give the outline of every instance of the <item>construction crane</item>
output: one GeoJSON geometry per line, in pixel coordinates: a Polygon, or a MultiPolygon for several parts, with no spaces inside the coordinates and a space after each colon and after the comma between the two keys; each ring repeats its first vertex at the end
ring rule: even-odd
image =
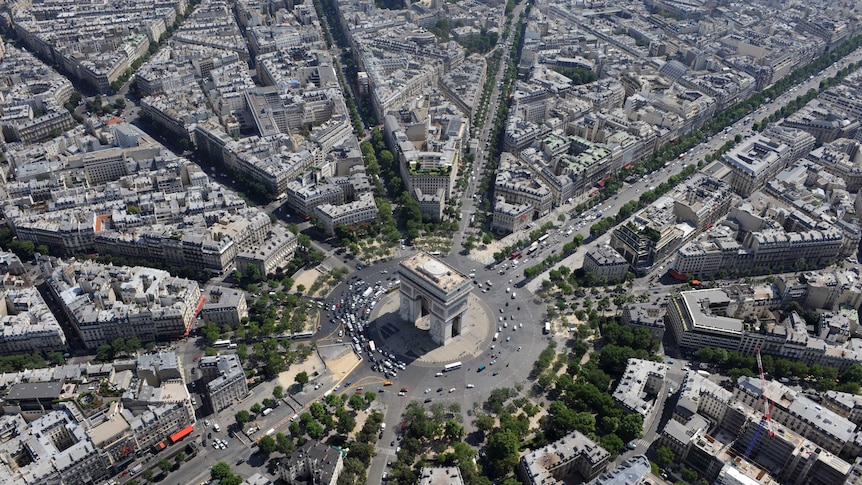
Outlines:
{"type": "Polygon", "coordinates": [[[770,437],[774,437],[774,430],[772,424],[771,413],[773,405],[769,399],[767,393],[767,384],[763,367],[760,349],[758,345],[756,348],[756,356],[761,382],[761,390],[764,406],[764,414],[768,433],[770,437]]]}
{"type": "Polygon", "coordinates": [[[773,405],[767,395],[767,385],[763,368],[761,355],[759,345],[756,349],[756,356],[761,382],[761,392],[764,404],[764,415],[759,423],[756,431],[746,449],[743,457],[747,460],[750,454],[758,440],[765,426],[770,437],[774,437],[774,430],[772,426],[771,413],[773,405]]]}

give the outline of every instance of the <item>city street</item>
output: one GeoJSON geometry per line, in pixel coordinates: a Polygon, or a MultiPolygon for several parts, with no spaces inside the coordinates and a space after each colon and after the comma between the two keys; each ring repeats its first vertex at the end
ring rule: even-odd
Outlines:
{"type": "MultiPolygon", "coordinates": [[[[473,432],[472,409],[485,401],[493,389],[521,384],[527,387],[527,377],[533,363],[551,339],[542,335],[545,307],[534,295],[547,273],[538,276],[525,285],[521,270],[560,250],[576,233],[588,238],[590,226],[603,217],[608,217],[652,187],[660,185],[689,164],[696,164],[730,139],[751,134],[751,123],[765,118],[794,98],[807,92],[848,63],[862,60],[861,48],[824,72],[809,79],[732,126],[730,131],[719,133],[690,151],[685,158],[645,176],[633,184],[626,184],[620,192],[585,214],[595,214],[597,219],[580,224],[569,213],[572,203],[543,219],[554,221],[559,213],[566,216],[561,228],[550,232],[550,238],[534,254],[524,256],[518,268],[489,267],[459,253],[462,239],[478,204],[473,197],[483,176],[491,132],[499,103],[503,102],[500,82],[508,64],[511,40],[507,38],[487,109],[488,117],[478,137],[479,149],[464,197],[459,231],[454,235],[452,254],[442,259],[465,274],[475,272],[472,293],[479,299],[493,327],[509,324],[500,329],[501,338],[495,342],[485,338],[477,355],[459,359],[463,368],[441,374],[442,364],[411,361],[406,348],[383,348],[408,364],[393,380],[393,386],[384,389],[382,375],[372,370],[367,352],[362,355],[363,359],[351,372],[343,375],[321,369],[313,381],[321,386],[309,385],[294,397],[286,399],[268,415],[256,417],[261,431],[252,437],[257,440],[271,429],[273,433],[286,432],[292,418],[331,389],[349,395],[362,386],[378,392],[375,407],[383,410],[387,426],[369,470],[368,483],[380,483],[390,461],[394,461],[395,449],[402,414],[409,402],[430,400],[435,403],[459,403],[466,432],[473,432]],[[398,396],[401,387],[409,389],[404,396],[398,396]],[[518,293],[515,299],[507,287],[518,293]]],[[[265,471],[266,462],[255,451],[252,440],[240,433],[234,436],[234,413],[271,396],[276,381],[268,381],[254,388],[246,399],[215,416],[200,414],[204,399],[194,386],[190,387],[199,415],[194,434],[186,439],[201,444],[198,455],[166,478],[163,483],[197,484],[208,480],[210,467],[222,460],[243,476],[265,471]],[[212,439],[225,439],[229,446],[223,450],[212,447],[212,439]],[[213,423],[220,423],[221,431],[214,431],[213,423]]],[[[398,263],[415,252],[409,247],[401,250],[396,258],[355,271],[355,264],[334,257],[335,248],[315,240],[311,245],[327,254],[326,265],[348,265],[351,275],[370,283],[397,275],[398,263]]],[[[205,352],[193,336],[169,346],[177,352],[189,383],[197,379],[197,359],[205,352]]],[[[647,451],[673,409],[665,404],[666,396],[661,396],[658,411],[662,417],[653,420],[634,450],[624,452],[616,461],[647,451]]],[[[331,337],[344,328],[323,309],[317,337],[322,346],[350,346],[349,339],[340,344],[331,337]]],[[[608,243],[609,233],[587,243],[555,267],[580,268],[585,253],[596,245],[608,243]]],[[[283,201],[274,201],[260,208],[274,215],[283,223],[298,223],[301,230],[309,229],[309,224],[294,220],[282,209],[283,201]]],[[[685,372],[686,361],[675,355],[668,377],[671,386],[677,389],[685,372]]],[[[217,182],[238,189],[236,179],[193,157],[217,182]]],[[[140,109],[127,94],[123,120],[138,125],[140,109]]],[[[657,286],[650,284],[653,275],[636,279],[633,292],[650,291],[657,286]]],[[[343,293],[350,283],[346,280],[333,289],[327,300],[343,293]]],[[[653,273],[662,273],[670,258],[655,265],[653,273]]],[[[516,6],[513,18],[518,18],[524,5],[516,6]]],[[[147,462],[150,467],[161,458],[156,455],[147,462]]],[[[524,238],[529,233],[526,229],[512,238],[524,238]]],[[[655,290],[661,299],[667,290],[655,290]]]]}

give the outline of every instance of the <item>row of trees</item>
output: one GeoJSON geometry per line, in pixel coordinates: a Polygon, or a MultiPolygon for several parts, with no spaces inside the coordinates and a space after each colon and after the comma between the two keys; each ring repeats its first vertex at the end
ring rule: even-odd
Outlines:
{"type": "Polygon", "coordinates": [[[97,349],[96,354],[96,360],[103,362],[109,362],[120,356],[128,355],[132,355],[142,347],[141,340],[135,337],[128,339],[118,338],[114,340],[109,344],[100,345],[97,349]]]}
{"type": "Polygon", "coordinates": [[[29,261],[33,259],[35,253],[46,255],[50,255],[50,249],[45,245],[36,245],[31,241],[17,239],[12,231],[6,227],[0,230],[0,246],[7,249],[17,255],[23,261],[29,261]]]}
{"type": "Polygon", "coordinates": [[[44,368],[50,365],[62,365],[65,361],[63,353],[58,352],[47,352],[44,356],[38,353],[9,355],[0,356],[0,373],[5,373],[18,372],[27,369],[31,369],[44,368]]]}
{"type": "MultiPolygon", "coordinates": [[[[770,355],[762,355],[763,371],[774,378],[813,379],[818,390],[822,391],[835,390],[854,394],[858,394],[862,385],[862,364],[852,364],[842,374],[836,367],[816,364],[810,365],[800,361],[774,357],[770,355]]],[[[730,351],[719,348],[710,348],[706,347],[697,350],[694,355],[699,361],[712,364],[724,370],[734,382],[740,376],[754,377],[759,372],[755,356],[743,355],[736,351],[730,351]]]]}
{"type": "MultiPolygon", "coordinates": [[[[505,125],[508,118],[509,108],[508,100],[513,88],[513,84],[517,76],[517,64],[520,54],[524,29],[526,25],[524,20],[530,9],[529,4],[520,17],[518,28],[514,29],[514,35],[508,63],[502,82],[501,95],[502,100],[498,106],[490,136],[490,145],[486,158],[485,168],[477,191],[481,198],[478,209],[482,213],[487,214],[490,207],[490,197],[481,197],[489,194],[491,183],[494,179],[498,164],[502,145],[502,141],[505,135],[505,125]]],[[[507,15],[515,6],[514,0],[507,0],[507,15]]],[[[487,77],[493,80],[493,75],[487,77]]]]}
{"type": "Polygon", "coordinates": [[[637,201],[631,201],[625,204],[619,209],[618,213],[611,217],[606,217],[591,225],[590,230],[590,234],[593,238],[597,238],[626,219],[635,212],[652,203],[660,197],[676,187],[694,173],[698,169],[695,165],[689,164],[679,173],[672,176],[666,181],[656,186],[654,190],[645,192],[641,195],[637,201]]]}
{"type": "MultiPolygon", "coordinates": [[[[822,56],[813,62],[796,70],[767,89],[752,96],[717,115],[709,123],[690,134],[681,136],[675,143],[666,145],[656,150],[643,166],[638,169],[640,173],[651,172],[660,168],[665,162],[676,159],[683,153],[742,118],[765,103],[767,99],[773,99],[813,74],[821,71],[862,44],[862,35],[847,41],[833,51],[822,56]]],[[[690,164],[684,171],[689,171],[684,176],[676,175],[650,192],[645,192],[636,203],[631,202],[623,206],[615,217],[601,220],[591,226],[590,233],[594,238],[603,234],[636,211],[658,199],[697,169],[690,164]]],[[[616,192],[616,189],[622,186],[622,179],[629,175],[626,171],[614,175],[606,182],[605,189],[593,200],[576,208],[579,212],[601,203],[616,192]]],[[[769,121],[774,121],[793,112],[815,97],[818,93],[813,89],[770,117],[769,121]]],[[[839,71],[835,78],[842,78],[854,70],[858,66],[852,65],[839,71]]],[[[737,137],[733,142],[726,143],[720,151],[725,151],[741,140],[737,137]]],[[[821,90],[831,86],[835,81],[827,82],[821,85],[821,90]]],[[[706,157],[707,162],[713,160],[721,154],[706,157]]],[[[763,123],[757,127],[763,130],[767,123],[763,123]]]]}

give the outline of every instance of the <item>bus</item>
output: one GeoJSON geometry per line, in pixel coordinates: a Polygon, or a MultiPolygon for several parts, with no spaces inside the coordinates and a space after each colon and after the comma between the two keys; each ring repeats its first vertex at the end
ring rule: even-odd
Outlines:
{"type": "Polygon", "coordinates": [[[538,238],[538,242],[541,243],[542,243],[549,238],[549,234],[544,234],[544,235],[538,238]]]}
{"type": "Polygon", "coordinates": [[[532,243],[532,245],[528,248],[527,253],[527,254],[531,254],[537,250],[539,246],[538,240],[532,243]]]}
{"type": "Polygon", "coordinates": [[[445,365],[443,371],[446,372],[452,371],[458,369],[462,367],[462,363],[460,361],[445,365]]]}
{"type": "Polygon", "coordinates": [[[224,340],[218,340],[213,343],[213,347],[218,348],[227,348],[230,346],[231,342],[228,338],[224,340]]]}
{"type": "Polygon", "coordinates": [[[373,340],[369,340],[368,343],[368,347],[370,352],[372,353],[376,351],[376,347],[374,342],[373,340]]]}

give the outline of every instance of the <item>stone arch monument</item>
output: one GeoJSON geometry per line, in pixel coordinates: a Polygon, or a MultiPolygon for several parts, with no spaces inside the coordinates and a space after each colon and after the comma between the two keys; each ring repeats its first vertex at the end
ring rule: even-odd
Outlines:
{"type": "Polygon", "coordinates": [[[399,263],[398,273],[400,280],[400,307],[399,311],[401,318],[415,325],[428,328],[432,340],[439,345],[445,345],[454,337],[462,334],[467,328],[463,321],[467,308],[468,297],[472,288],[470,279],[451,266],[426,252],[421,252],[399,263]]]}

